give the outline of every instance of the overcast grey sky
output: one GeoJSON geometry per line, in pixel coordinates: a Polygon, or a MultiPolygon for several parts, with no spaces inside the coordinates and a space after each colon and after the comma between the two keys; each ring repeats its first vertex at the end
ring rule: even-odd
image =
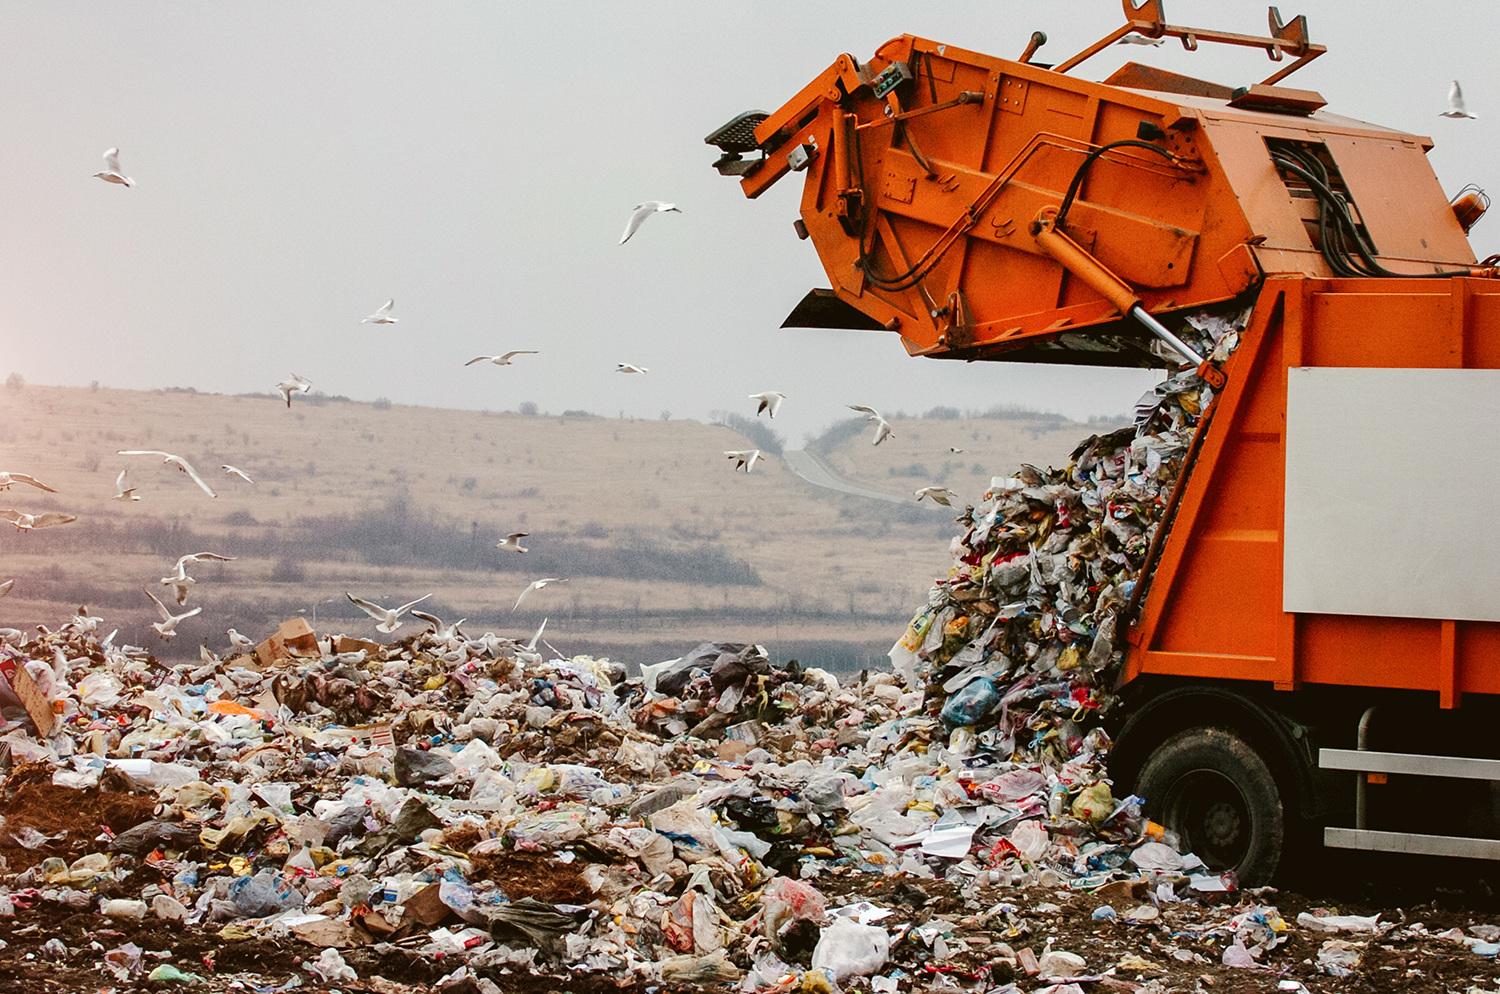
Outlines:
{"type": "MultiPolygon", "coordinates": [[[[1123,22],[1118,2],[1091,2],[587,3],[8,3],[0,8],[0,337],[0,373],[21,372],[30,382],[262,392],[295,370],[328,394],[500,411],[532,399],[544,409],[704,418],[711,409],[754,410],[747,393],[776,388],[790,397],[776,425],[796,443],[863,402],[890,411],[1016,403],[1079,416],[1124,411],[1154,379],[1144,372],[908,359],[895,335],[778,329],[779,322],[809,287],[828,285],[811,247],[792,233],[801,180],[793,176],[755,203],[714,172],[703,136],[743,109],[774,110],[844,51],[866,60],[881,42],[905,31],[1014,59],[1034,28],[1048,32],[1047,61],[1067,56],[1123,22]],[[645,198],[675,201],[684,213],[653,218],[626,247],[615,244],[631,207],[645,198]],[[91,178],[111,144],[139,185],[129,190],[91,178]],[[512,368],[461,367],[473,354],[539,348],[512,368]],[[359,325],[388,296],[396,298],[396,326],[359,325]],[[645,378],[613,373],[616,361],[651,367],[645,378]]],[[[1449,194],[1471,181],[1500,190],[1496,64],[1488,3],[1306,2],[1281,11],[1308,14],[1313,38],[1331,51],[1287,84],[1320,90],[1334,112],[1435,137],[1434,167],[1449,194]],[[1461,78],[1477,122],[1438,118],[1451,77],[1461,78]]],[[[1078,71],[1098,80],[1130,58],[1238,86],[1269,74],[1265,54],[1208,46],[1189,54],[1171,42],[1159,49],[1115,46],[1078,71]]],[[[1171,22],[1263,34],[1264,4],[1168,1],[1171,22]]],[[[1474,231],[1478,256],[1500,249],[1500,219],[1486,219],[1474,231]]]]}

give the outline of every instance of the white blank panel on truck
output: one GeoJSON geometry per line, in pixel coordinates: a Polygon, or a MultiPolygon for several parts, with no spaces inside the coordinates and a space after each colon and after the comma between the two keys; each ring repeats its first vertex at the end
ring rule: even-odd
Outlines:
{"type": "Polygon", "coordinates": [[[1466,620],[1500,621],[1500,370],[1296,367],[1288,369],[1284,578],[1283,607],[1290,612],[1466,620]]]}

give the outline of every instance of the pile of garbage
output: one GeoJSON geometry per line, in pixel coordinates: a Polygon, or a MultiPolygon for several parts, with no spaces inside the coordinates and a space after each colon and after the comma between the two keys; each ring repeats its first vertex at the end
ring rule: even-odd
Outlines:
{"type": "MultiPolygon", "coordinates": [[[[1112,808],[1101,762],[1110,743],[1098,720],[1113,702],[1108,689],[1123,658],[1121,644],[1127,612],[1141,582],[1199,421],[1212,399],[1212,389],[1191,369],[1167,379],[1137,405],[1135,425],[1084,440],[1061,471],[1025,466],[1013,476],[994,478],[979,507],[968,509],[958,521],[965,531],[952,540],[954,563],[891,652],[892,664],[908,683],[925,685],[928,710],[940,716],[950,751],[964,758],[978,754],[1040,765],[1049,771],[1049,816],[1068,813],[1102,827],[1127,811],[1129,802],[1112,808]]],[[[1218,364],[1236,349],[1247,312],[1226,316],[1203,312],[1188,317],[1185,337],[1218,364]]]]}
{"type": "MultiPolygon", "coordinates": [[[[1086,980],[1108,970],[1148,973],[1146,960],[1094,961],[1088,949],[1030,948],[1028,915],[1010,888],[1039,887],[1129,906],[1119,916],[1143,924],[1180,905],[1215,909],[1236,898],[1235,880],[1213,872],[1142,814],[1140,798],[1115,798],[1104,767],[1110,741],[1098,723],[1125,613],[1208,390],[1189,373],[1159,387],[1135,427],[1087,440],[1066,469],[997,478],[954,542],[955,564],[892,652],[893,669],[849,679],[771,658],[762,646],[713,642],[635,673],[613,661],[538,650],[537,644],[438,624],[389,644],[317,633],[291,621],[250,652],[167,666],[142,647],[117,646],[88,611],[37,637],[0,628],[0,766],[6,766],[0,919],[38,907],[97,912],[119,928],[151,919],[207,931],[225,942],[294,938],[312,949],[299,966],[319,982],[353,982],[361,949],[435,962],[450,984],[486,991],[507,974],[599,975],[626,984],[737,984],[743,991],[832,991],[861,976],[873,991],[912,990],[956,973],[971,981],[1086,980]],[[921,886],[953,894],[952,913],[937,916],[921,886]],[[963,923],[993,940],[977,947],[954,932],[963,923]]],[[[1204,927],[1233,940],[1223,954],[1252,967],[1289,929],[1272,906],[1251,904],[1204,927]]],[[[88,958],[120,981],[193,977],[189,964],[152,966],[128,940],[88,958]]],[[[1200,316],[1195,323],[1218,358],[1235,346],[1237,321],[1200,316]]]]}

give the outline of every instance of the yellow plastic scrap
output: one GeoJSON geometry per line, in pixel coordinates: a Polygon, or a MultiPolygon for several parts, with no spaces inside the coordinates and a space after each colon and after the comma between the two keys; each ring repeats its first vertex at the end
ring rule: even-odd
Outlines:
{"type": "Polygon", "coordinates": [[[246,941],[255,938],[255,932],[236,924],[228,924],[217,933],[219,938],[229,942],[235,942],[246,941]]]}
{"type": "Polygon", "coordinates": [[[547,792],[555,789],[557,782],[557,773],[549,767],[539,766],[526,774],[522,781],[523,785],[530,784],[539,792],[547,792]]]}
{"type": "Polygon", "coordinates": [[[442,688],[448,681],[449,677],[445,674],[438,674],[430,677],[424,682],[424,690],[437,690],[442,688]]]}
{"type": "Polygon", "coordinates": [[[248,876],[251,872],[252,868],[249,860],[238,856],[232,858],[229,863],[229,868],[234,876],[248,876]]]}
{"type": "Polygon", "coordinates": [[[799,990],[805,994],[834,994],[835,988],[831,977],[824,969],[808,969],[804,975],[799,990]]]}
{"type": "Polygon", "coordinates": [[[1101,824],[1113,812],[1115,805],[1109,785],[1101,780],[1089,785],[1078,794],[1071,807],[1072,817],[1097,825],[1101,824]]]}

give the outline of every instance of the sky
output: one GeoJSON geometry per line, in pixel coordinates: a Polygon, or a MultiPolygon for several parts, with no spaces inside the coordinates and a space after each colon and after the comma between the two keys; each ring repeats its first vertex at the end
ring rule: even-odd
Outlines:
{"type": "MultiPolygon", "coordinates": [[[[776,389],[789,397],[775,426],[796,445],[863,403],[888,412],[1018,405],[1083,417],[1124,413],[1157,376],[1151,372],[911,359],[892,334],[778,328],[808,288],[829,285],[812,247],[793,234],[801,182],[790,176],[754,203],[709,167],[717,153],[702,138],[741,110],[775,110],[844,51],[866,61],[881,42],[906,32],[1014,59],[1036,28],[1050,36],[1038,59],[1057,62],[1123,23],[1113,0],[761,3],[274,3],[246,3],[6,3],[0,11],[0,373],[21,373],[29,383],[263,392],[294,371],[328,394],[434,406],[511,411],[530,400],[546,411],[707,418],[713,410],[755,411],[747,394],[776,389]],[[683,213],[654,216],[628,245],[616,244],[633,205],[648,198],[676,202],[683,213]],[[118,146],[133,189],[94,180],[106,147],[118,146]],[[462,365],[470,357],[516,349],[540,350],[507,368],[462,365]],[[388,298],[395,298],[395,326],[358,323],[388,298]],[[614,373],[619,361],[649,367],[645,377],[614,373]]],[[[1449,194],[1472,181],[1500,192],[1500,96],[1486,4],[1308,1],[1281,11],[1308,15],[1313,40],[1331,51],[1286,83],[1322,92],[1332,112],[1434,137],[1431,161],[1449,194]],[[1475,122],[1439,118],[1452,77],[1462,79],[1475,122]]],[[[1099,80],[1130,59],[1236,86],[1271,72],[1265,53],[1205,45],[1192,54],[1170,41],[1159,49],[1116,45],[1074,72],[1099,80]]],[[[1170,23],[1265,34],[1263,4],[1169,1],[1170,23]]],[[[1482,220],[1472,235],[1478,257],[1500,250],[1500,220],[1482,220]]]]}

